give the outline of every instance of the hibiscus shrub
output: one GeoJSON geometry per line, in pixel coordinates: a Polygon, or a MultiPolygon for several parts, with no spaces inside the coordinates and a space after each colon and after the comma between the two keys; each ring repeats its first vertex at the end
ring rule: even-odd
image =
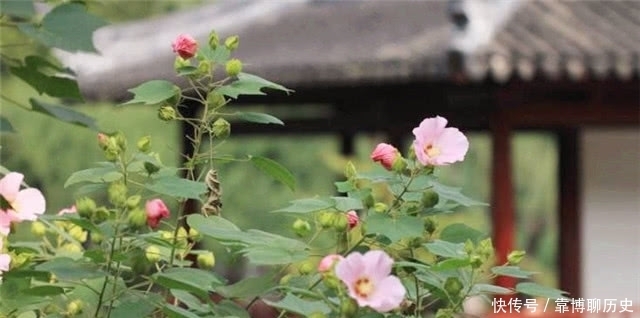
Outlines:
{"type": "Polygon", "coordinates": [[[274,161],[260,157],[231,158],[216,152],[216,146],[230,135],[231,119],[282,125],[280,120],[268,114],[235,112],[227,104],[240,95],[260,95],[266,89],[290,92],[287,88],[242,71],[242,62],[230,57],[240,41],[234,35],[221,43],[214,32],[203,46],[187,35],[180,35],[173,44],[176,72],[191,85],[184,90],[169,81],[153,80],[132,89],[133,99],[125,104],[157,105],[159,120],[184,122],[193,126],[192,153],[184,154],[184,167],[166,167],[152,148],[150,136],[141,137],[132,148],[123,133],[98,134],[97,145],[103,150],[105,161],[71,175],[64,187],[76,187],[80,196],[73,206],[56,214],[46,214],[43,194],[32,188],[20,190],[23,176],[13,171],[0,180],[0,271],[4,277],[0,290],[0,316],[76,317],[248,317],[250,309],[259,300],[280,311],[281,317],[289,313],[312,317],[419,317],[438,300],[437,317],[451,317],[462,310],[465,299],[477,295],[489,296],[522,292],[545,297],[561,297],[561,292],[530,283],[519,283],[514,290],[486,283],[497,275],[527,278],[532,274],[516,267],[524,253],[517,251],[511,254],[507,263],[494,266],[492,241],[483,234],[461,223],[439,228],[436,217],[460,206],[484,205],[439,182],[433,170],[463,160],[470,144],[465,136],[441,117],[425,118],[413,132],[415,139],[411,150],[405,156],[392,145],[379,144],[370,156],[383,167],[373,172],[360,172],[349,162],[345,170],[345,180],[335,183],[340,196],[299,199],[273,212],[291,215],[296,239],[253,229],[241,229],[225,218],[221,202],[224,180],[217,179],[216,160],[247,161],[292,189],[296,185],[290,172],[274,161]],[[201,237],[210,237],[253,264],[271,268],[266,274],[231,284],[211,270],[215,263],[213,252],[197,248],[201,237]],[[15,241],[11,224],[31,220],[31,231],[42,240],[36,243],[15,241]],[[204,106],[196,117],[185,117],[185,101],[196,100],[204,106]],[[108,202],[99,204],[93,199],[96,194],[106,195],[108,202]],[[168,200],[176,201],[178,208],[170,212],[168,200]],[[223,299],[214,303],[213,292],[223,299]],[[199,202],[199,209],[189,202],[199,202]]]}

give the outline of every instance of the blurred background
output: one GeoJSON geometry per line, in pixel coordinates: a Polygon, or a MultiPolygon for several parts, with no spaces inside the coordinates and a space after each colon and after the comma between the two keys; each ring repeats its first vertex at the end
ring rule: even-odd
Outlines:
{"type": "MultiPolygon", "coordinates": [[[[445,184],[463,188],[466,195],[494,205],[502,199],[492,196],[492,168],[495,164],[495,136],[503,130],[512,136],[506,140],[511,168],[514,220],[514,248],[529,252],[522,267],[545,274],[535,276],[540,283],[567,289],[584,297],[640,299],[640,205],[638,198],[640,187],[638,111],[638,52],[640,36],[640,7],[634,2],[617,2],[630,6],[627,11],[603,6],[582,7],[574,2],[525,2],[516,5],[503,1],[440,1],[420,2],[433,10],[424,12],[425,16],[436,15],[450,40],[444,41],[446,59],[429,59],[429,63],[442,64],[443,72],[413,61],[427,70],[421,75],[410,70],[388,78],[374,76],[373,81],[401,83],[447,83],[424,90],[425,94],[447,90],[443,105],[408,106],[407,112],[413,115],[394,131],[374,123],[373,128],[361,129],[355,120],[345,149],[345,136],[333,130],[299,133],[294,132],[273,134],[265,130],[233,134],[219,151],[241,156],[248,154],[262,155],[278,161],[295,174],[298,187],[294,193],[245,163],[228,163],[218,167],[223,189],[223,214],[243,228],[278,229],[283,235],[294,236],[289,227],[293,219],[267,213],[294,199],[335,193],[333,182],[340,180],[347,159],[362,170],[373,169],[369,154],[378,142],[396,142],[405,147],[411,143],[410,128],[417,126],[423,117],[452,114],[449,125],[459,127],[470,137],[470,150],[465,161],[436,171],[445,184]],[[616,33],[614,20],[620,20],[630,44],[622,46],[614,39],[594,44],[583,38],[571,41],[565,39],[585,36],[568,32],[565,27],[583,27],[583,17],[593,17],[594,12],[601,12],[599,28],[616,33]],[[549,107],[526,109],[506,130],[498,129],[490,111],[496,106],[460,109],[468,104],[474,107],[498,96],[498,109],[533,100],[543,103],[540,91],[550,101],[549,107]],[[565,166],[575,164],[574,189],[563,189],[561,156],[568,129],[572,132],[571,148],[579,149],[565,166]],[[569,216],[579,224],[567,230],[560,227],[562,194],[578,193],[572,201],[581,217],[569,216]],[[608,54],[603,77],[591,75],[600,68],[596,54],[582,60],[581,48],[598,49],[600,44],[608,54]],[[559,260],[567,245],[577,248],[576,268],[559,260]],[[580,281],[569,280],[569,286],[561,286],[559,263],[564,265],[566,272],[576,271],[580,281]],[[631,72],[626,74],[625,64],[616,63],[616,48],[629,55],[631,72]],[[535,23],[517,19],[533,13],[545,18],[535,23]],[[519,47],[518,36],[539,47],[519,47]],[[607,274],[590,283],[583,280],[606,270],[607,274]],[[487,55],[475,54],[482,43],[488,44],[487,55]],[[558,27],[565,42],[553,34],[543,32],[558,27]],[[616,87],[622,87],[624,94],[613,95],[616,87]],[[614,107],[601,106],[608,97],[614,107]],[[601,95],[594,97],[588,93],[595,88],[601,95]],[[526,29],[536,36],[525,38],[526,29]],[[549,51],[556,60],[544,58],[549,51]],[[512,47],[521,50],[509,56],[512,47]],[[575,112],[576,104],[586,111],[575,112]],[[568,102],[567,111],[558,111],[568,102]]],[[[1,135],[1,165],[24,173],[30,185],[41,189],[47,198],[48,214],[73,204],[75,195],[61,186],[72,172],[90,167],[103,156],[96,142],[96,132],[66,124],[12,107],[1,107],[18,133],[1,135]]],[[[126,131],[130,143],[147,134],[166,164],[178,164],[182,130],[178,125],[157,120],[157,108],[139,106],[115,107],[126,91],[114,91],[112,84],[82,83],[83,69],[87,82],[103,80],[83,67],[84,55],[62,56],[62,60],[79,67],[81,86],[93,100],[73,107],[95,118],[103,131],[126,131]]],[[[136,27],[137,21],[156,21],[171,14],[200,11],[201,6],[227,5],[216,13],[253,11],[261,1],[249,1],[244,9],[235,1],[114,1],[88,2],[92,12],[126,31],[136,27]]],[[[290,30],[288,35],[275,35],[261,44],[243,42],[243,34],[263,25],[272,26],[295,17],[303,2],[321,15],[326,6],[341,6],[340,1],[293,1],[291,7],[269,8],[273,15],[256,13],[260,23],[229,29],[240,32],[240,45],[261,46],[256,53],[238,50],[248,70],[265,71],[265,78],[278,82],[281,73],[259,63],[265,45],[285,46],[289,36],[304,37],[320,31],[310,21],[308,29],[290,30]]],[[[420,41],[440,41],[440,35],[410,38],[408,47],[393,46],[398,39],[390,39],[385,52],[363,52],[381,59],[396,70],[406,67],[401,64],[402,57],[421,57],[420,41]]],[[[441,217],[441,223],[462,222],[489,234],[492,230],[491,207],[459,210],[441,217]]],[[[367,12],[366,21],[384,29],[386,12],[396,11],[401,27],[406,2],[387,2],[377,13],[375,5],[366,6],[349,0],[350,7],[339,8],[337,12],[367,12]]],[[[306,75],[319,77],[318,83],[307,79],[296,65],[316,60],[294,60],[290,70],[299,75],[282,75],[284,84],[304,95],[313,87],[330,87],[329,73],[311,72],[306,75]],[[292,86],[299,77],[302,88],[292,86]]],[[[2,70],[2,93],[25,104],[36,92],[2,70]]],[[[310,117],[323,105],[316,107],[284,107],[276,111],[284,117],[310,117]]],[[[338,86],[355,88],[360,70],[356,64],[350,74],[337,74],[350,81],[338,82],[338,86]]],[[[259,98],[237,107],[252,107],[269,113],[278,100],[262,106],[259,98]]],[[[124,55],[110,55],[119,58],[139,54],[151,60],[152,56],[137,46],[124,55]]],[[[20,34],[3,30],[2,42],[12,42],[20,34]]],[[[367,26],[354,26],[359,20],[354,18],[349,32],[367,33],[367,26]]],[[[176,25],[168,38],[190,30],[191,26],[176,25]]],[[[25,56],[28,52],[9,47],[2,50],[13,56],[25,56]]],[[[194,21],[214,29],[217,16],[210,16],[211,24],[204,20],[194,21]]],[[[327,51],[314,54],[341,55],[326,41],[327,51]]],[[[164,47],[170,57],[169,40],[155,45],[164,47]]],[[[123,73],[116,81],[136,81],[123,73]]],[[[225,257],[219,257],[219,270],[225,270],[225,257]]],[[[112,53],[104,46],[96,45],[107,56],[112,53]]],[[[341,62],[329,59],[332,68],[341,62]]],[[[228,25],[220,22],[224,31],[228,25]]]]}

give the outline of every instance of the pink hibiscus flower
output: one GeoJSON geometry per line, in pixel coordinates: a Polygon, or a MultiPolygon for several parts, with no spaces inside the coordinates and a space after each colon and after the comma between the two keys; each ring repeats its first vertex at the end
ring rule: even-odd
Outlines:
{"type": "Polygon", "coordinates": [[[158,225],[161,219],[170,217],[170,212],[164,202],[160,199],[152,199],[154,200],[147,201],[145,207],[147,218],[147,224],[152,228],[156,228],[158,225]]]}
{"type": "Polygon", "coordinates": [[[463,160],[469,147],[469,143],[466,137],[456,128],[444,128],[447,124],[447,120],[442,117],[438,116],[434,118],[427,118],[422,121],[419,126],[413,129],[413,133],[415,137],[413,144],[416,156],[419,162],[426,166],[428,165],[437,166],[446,165],[463,160]]]}
{"type": "Polygon", "coordinates": [[[400,306],[406,294],[406,290],[402,284],[398,277],[391,275],[393,259],[383,251],[378,250],[374,250],[363,254],[356,252],[350,254],[336,265],[336,275],[348,288],[349,296],[355,300],[361,308],[367,306],[378,312],[387,312],[400,306]]]}
{"type": "Polygon", "coordinates": [[[176,38],[172,44],[172,48],[174,52],[184,59],[188,59],[196,55],[198,44],[194,38],[187,34],[181,34],[176,38]]]}
{"type": "Polygon", "coordinates": [[[359,217],[357,213],[353,210],[346,212],[349,228],[350,229],[351,229],[355,227],[359,224],[359,217]]]}
{"type": "Polygon", "coordinates": [[[378,162],[382,164],[387,170],[391,170],[394,162],[399,155],[399,151],[393,146],[385,143],[379,143],[374,149],[370,156],[370,157],[374,162],[378,162]]]}
{"type": "MultiPolygon", "coordinates": [[[[21,173],[11,172],[0,179],[0,193],[6,204],[1,207],[9,216],[13,222],[20,222],[24,220],[36,220],[38,216],[44,213],[46,204],[45,199],[41,192],[34,188],[29,188],[20,190],[20,186],[24,177],[21,173]]],[[[3,216],[0,216],[0,225],[2,221],[3,216]]]]}
{"type": "Polygon", "coordinates": [[[322,259],[318,265],[318,272],[323,273],[332,270],[332,269],[336,262],[338,262],[344,259],[344,257],[338,254],[329,254],[322,259]]]}

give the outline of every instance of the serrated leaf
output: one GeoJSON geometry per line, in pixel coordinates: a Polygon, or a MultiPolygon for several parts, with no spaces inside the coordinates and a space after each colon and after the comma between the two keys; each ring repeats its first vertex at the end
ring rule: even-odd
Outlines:
{"type": "Polygon", "coordinates": [[[461,193],[461,188],[451,187],[443,185],[435,181],[430,181],[432,182],[433,190],[438,193],[441,201],[450,200],[455,202],[461,205],[466,207],[477,206],[488,206],[488,204],[470,198],[461,193]]]}
{"type": "Polygon", "coordinates": [[[185,198],[200,200],[200,196],[207,192],[206,184],[202,182],[198,182],[174,176],[164,176],[156,178],[150,183],[145,184],[145,188],[153,192],[174,197],[185,198]]]}
{"type": "Polygon", "coordinates": [[[319,199],[303,199],[291,201],[289,206],[283,208],[271,212],[290,213],[309,213],[326,209],[333,207],[334,203],[319,199]]]}
{"type": "Polygon", "coordinates": [[[297,313],[307,317],[313,313],[318,312],[328,314],[331,310],[324,302],[320,301],[308,301],[291,294],[287,294],[282,300],[278,301],[274,301],[264,300],[267,304],[273,307],[286,310],[290,312],[297,313]]]}
{"type": "Polygon", "coordinates": [[[525,282],[517,284],[515,288],[516,292],[523,293],[531,296],[538,297],[554,299],[562,298],[566,297],[567,292],[561,290],[540,285],[536,283],[530,282],[525,282]]]}
{"type": "Polygon", "coordinates": [[[333,197],[330,199],[334,200],[335,204],[335,208],[340,211],[346,211],[363,209],[364,207],[361,200],[349,197],[333,197]]]}
{"type": "Polygon", "coordinates": [[[487,235],[462,223],[455,223],[449,225],[443,229],[440,235],[440,240],[447,241],[453,243],[464,243],[469,240],[476,244],[487,237],[487,235]]]}
{"type": "Polygon", "coordinates": [[[292,173],[283,166],[276,162],[270,159],[258,156],[253,156],[249,159],[257,168],[273,178],[287,186],[290,190],[294,191],[296,183],[295,178],[292,173]]]}
{"type": "Polygon", "coordinates": [[[467,258],[468,256],[464,249],[464,244],[460,243],[453,243],[445,241],[439,240],[435,240],[434,242],[423,244],[424,247],[432,253],[436,255],[448,258],[467,258]]]}
{"type": "Polygon", "coordinates": [[[496,294],[500,295],[513,294],[514,292],[513,290],[499,286],[487,284],[475,284],[470,291],[471,295],[480,294],[482,293],[487,294],[496,294]]]}
{"type": "Polygon", "coordinates": [[[53,64],[39,56],[29,56],[25,58],[24,65],[9,68],[11,72],[31,86],[40,94],[46,94],[52,97],[67,98],[82,100],[82,96],[79,89],[78,84],[75,79],[69,77],[69,72],[53,64]],[[58,74],[50,75],[44,73],[50,70],[59,73],[64,73],[59,76],[58,74]]]}
{"type": "Polygon", "coordinates": [[[271,274],[269,275],[265,275],[254,277],[248,277],[234,284],[226,286],[219,286],[215,288],[215,292],[219,293],[222,296],[229,299],[238,299],[236,298],[246,299],[260,296],[268,291],[273,287],[277,285],[274,280],[275,276],[271,274]]]}
{"type": "Polygon", "coordinates": [[[188,216],[187,223],[201,234],[225,242],[230,242],[243,243],[246,239],[246,234],[229,221],[221,217],[213,215],[207,217],[197,214],[188,216]]]}
{"type": "Polygon", "coordinates": [[[423,223],[421,219],[414,217],[405,215],[394,218],[384,214],[377,213],[369,216],[366,220],[367,233],[374,233],[386,236],[393,242],[398,241],[403,238],[414,237],[421,237],[423,232],[423,223]]]}
{"type": "Polygon", "coordinates": [[[16,132],[11,124],[5,117],[1,116],[0,117],[0,133],[11,133],[16,132]]]}
{"type": "Polygon", "coordinates": [[[255,123],[268,124],[273,124],[284,125],[284,122],[277,118],[271,115],[263,113],[251,112],[239,112],[232,114],[236,117],[242,120],[255,123]]]}
{"type": "Polygon", "coordinates": [[[78,171],[73,173],[66,181],[64,185],[64,188],[80,183],[86,182],[93,183],[108,183],[116,181],[124,177],[123,176],[122,173],[118,172],[115,166],[110,166],[108,167],[92,168],[78,171]]]}
{"type": "Polygon", "coordinates": [[[142,104],[149,105],[156,105],[174,97],[180,93],[180,88],[173,83],[163,80],[151,80],[139,85],[132,89],[127,90],[135,95],[133,99],[120,105],[142,104]]]}
{"type": "Polygon", "coordinates": [[[215,63],[220,64],[224,64],[229,60],[231,53],[224,45],[217,45],[213,50],[210,46],[206,45],[201,47],[198,52],[200,54],[207,59],[211,60],[215,63]]]}
{"type": "Polygon", "coordinates": [[[33,1],[25,0],[20,1],[0,1],[0,13],[13,16],[24,18],[28,19],[35,15],[35,10],[34,6],[33,1]]]}
{"type": "Polygon", "coordinates": [[[35,25],[27,23],[22,23],[18,24],[18,28],[24,33],[34,39],[49,47],[54,47],[71,52],[79,51],[96,52],[92,39],[93,33],[96,29],[106,25],[107,23],[95,16],[88,13],[85,6],[76,2],[72,2],[63,4],[57,6],[47,13],[39,25],[35,25]]]}
{"type": "Polygon", "coordinates": [[[30,103],[32,107],[32,111],[35,111],[58,119],[62,121],[91,129],[97,131],[99,130],[96,124],[95,119],[91,117],[67,107],[59,105],[42,102],[34,99],[29,99],[30,103]]]}
{"type": "Polygon", "coordinates": [[[237,80],[227,85],[215,89],[217,92],[230,97],[237,99],[239,95],[266,95],[262,90],[266,88],[283,91],[288,93],[293,91],[283,86],[269,81],[258,76],[246,73],[241,73],[237,75],[237,80]]]}
{"type": "Polygon", "coordinates": [[[504,276],[519,278],[528,278],[532,276],[536,272],[525,271],[523,270],[517,266],[496,266],[491,268],[491,272],[497,275],[504,276]]]}

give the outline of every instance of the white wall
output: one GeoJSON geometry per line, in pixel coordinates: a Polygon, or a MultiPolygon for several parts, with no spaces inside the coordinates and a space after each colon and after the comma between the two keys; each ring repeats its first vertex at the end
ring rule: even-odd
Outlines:
{"type": "Polygon", "coordinates": [[[592,129],[584,130],[581,137],[582,161],[582,253],[583,260],[582,289],[584,298],[613,299],[632,299],[634,307],[640,305],[640,128],[628,129],[592,129]]]}

